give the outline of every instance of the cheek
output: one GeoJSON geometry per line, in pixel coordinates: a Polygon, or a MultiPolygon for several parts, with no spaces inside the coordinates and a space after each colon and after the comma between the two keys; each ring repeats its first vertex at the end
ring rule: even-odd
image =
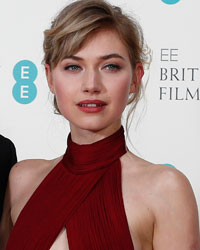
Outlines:
{"type": "Polygon", "coordinates": [[[117,103],[117,104],[122,106],[122,109],[126,106],[129,95],[130,90],[130,86],[131,82],[130,78],[126,77],[127,78],[124,78],[120,81],[116,82],[116,86],[117,86],[114,91],[115,98],[114,98],[117,103]]]}
{"type": "Polygon", "coordinates": [[[61,113],[65,116],[65,113],[68,112],[67,110],[69,106],[68,104],[71,102],[72,92],[72,88],[71,90],[70,86],[67,81],[63,81],[63,80],[59,78],[59,79],[57,78],[55,82],[54,80],[54,87],[56,99],[58,107],[61,113]]]}
{"type": "Polygon", "coordinates": [[[55,73],[53,81],[54,83],[55,94],[58,100],[67,99],[71,96],[72,91],[73,93],[73,88],[72,88],[74,85],[71,80],[62,73],[55,73]],[[67,96],[68,98],[66,98],[67,96]]]}

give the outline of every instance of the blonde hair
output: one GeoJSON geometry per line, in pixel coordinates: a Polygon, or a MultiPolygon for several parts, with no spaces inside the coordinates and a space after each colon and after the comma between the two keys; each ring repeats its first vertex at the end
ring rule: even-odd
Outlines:
{"type": "MultiPolygon", "coordinates": [[[[67,56],[68,57],[73,55],[80,49],[84,42],[89,36],[102,29],[111,29],[115,30],[126,47],[128,51],[131,64],[134,70],[138,62],[141,62],[144,66],[146,59],[146,55],[144,52],[144,42],[143,33],[141,27],[136,20],[123,13],[120,7],[113,6],[104,0],[78,0],[65,7],[57,16],[53,21],[51,27],[44,32],[44,44],[43,42],[44,56],[43,63],[50,65],[51,69],[55,68],[57,64],[67,56]]],[[[127,105],[132,104],[127,116],[126,129],[128,129],[128,121],[131,114],[141,97],[142,90],[142,86],[140,86],[135,94],[130,94],[127,105]]],[[[54,106],[56,111],[60,113],[57,104],[55,96],[54,97],[54,106]]]]}

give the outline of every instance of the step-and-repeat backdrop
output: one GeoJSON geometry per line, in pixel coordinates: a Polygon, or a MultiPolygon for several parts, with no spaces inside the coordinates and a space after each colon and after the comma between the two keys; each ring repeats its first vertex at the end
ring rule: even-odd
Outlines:
{"type": "MultiPolygon", "coordinates": [[[[154,163],[171,164],[184,173],[190,181],[195,193],[198,204],[200,210],[200,125],[200,63],[199,59],[200,51],[200,41],[199,28],[200,18],[199,14],[200,4],[199,0],[111,0],[110,3],[121,6],[123,10],[137,18],[143,28],[146,41],[152,51],[152,63],[150,69],[146,74],[145,79],[149,78],[144,97],[139,106],[133,118],[133,122],[129,132],[131,140],[128,144],[129,148],[138,155],[154,163]]],[[[49,27],[53,17],[61,8],[67,4],[66,0],[40,0],[30,1],[22,0],[14,1],[8,0],[0,2],[0,29],[1,33],[0,46],[0,133],[13,141],[16,147],[19,160],[31,158],[42,158],[51,159],[64,153],[66,146],[66,138],[69,132],[68,123],[60,116],[53,114],[52,97],[48,89],[44,69],[41,63],[43,56],[42,46],[44,30],[49,27]]]]}

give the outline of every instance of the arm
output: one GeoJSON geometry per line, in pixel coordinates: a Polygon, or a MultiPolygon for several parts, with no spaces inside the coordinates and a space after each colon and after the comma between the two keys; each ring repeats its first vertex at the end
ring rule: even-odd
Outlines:
{"type": "Polygon", "coordinates": [[[14,144],[8,139],[0,135],[0,142],[1,148],[0,155],[1,159],[0,174],[0,221],[1,219],[3,209],[3,205],[5,197],[6,188],[8,180],[9,173],[11,169],[11,168],[17,161],[16,151],[15,148],[14,144]]]}
{"type": "Polygon", "coordinates": [[[7,242],[14,224],[16,220],[16,218],[22,209],[19,204],[23,202],[24,197],[24,193],[28,190],[29,184],[31,184],[31,176],[33,180],[35,178],[34,177],[32,173],[28,167],[27,161],[24,161],[17,163],[12,167],[10,172],[9,175],[9,179],[6,192],[2,216],[0,224],[0,250],[5,250],[6,248],[7,242]],[[13,208],[15,208],[15,212],[13,217],[13,208]]]}
{"type": "Polygon", "coordinates": [[[3,171],[2,176],[3,179],[0,181],[2,181],[1,186],[2,190],[1,191],[1,210],[2,214],[0,216],[0,250],[4,250],[6,247],[7,241],[9,237],[13,225],[12,224],[10,210],[11,212],[10,197],[10,193],[9,184],[8,186],[7,183],[9,172],[11,168],[17,161],[17,159],[15,147],[13,143],[8,139],[1,136],[1,142],[3,146],[3,153],[2,158],[3,156],[3,162],[2,162],[5,167],[5,171],[3,171]],[[4,195],[5,189],[6,189],[6,191],[5,196],[4,198],[4,195]],[[7,184],[7,190],[6,188],[7,184]]]}
{"type": "Polygon", "coordinates": [[[11,169],[10,173],[9,174],[9,179],[5,196],[4,203],[3,211],[0,223],[0,250],[5,250],[6,248],[7,242],[13,227],[13,223],[12,213],[13,207],[19,206],[18,203],[20,203],[22,198],[23,198],[23,194],[27,189],[27,182],[31,183],[28,173],[26,165],[24,162],[19,162],[14,165],[11,169]]]}
{"type": "Polygon", "coordinates": [[[183,174],[176,170],[166,170],[161,176],[159,182],[160,184],[157,185],[157,193],[159,198],[157,200],[157,204],[154,205],[155,217],[154,233],[153,242],[153,250],[200,250],[199,229],[199,223],[197,206],[193,192],[189,182],[183,174]]]}
{"type": "Polygon", "coordinates": [[[11,167],[15,164],[17,163],[17,159],[16,150],[14,145],[12,141],[9,141],[10,155],[9,153],[10,163],[10,167],[11,167]]]}
{"type": "Polygon", "coordinates": [[[7,189],[6,196],[4,204],[4,209],[2,219],[0,226],[0,250],[4,250],[6,246],[11,230],[23,208],[33,193],[51,169],[51,165],[52,165],[51,161],[41,160],[25,160],[15,164],[12,168],[9,175],[8,187],[7,189]]]}
{"type": "Polygon", "coordinates": [[[12,224],[10,210],[11,210],[10,205],[10,194],[9,187],[7,187],[4,203],[3,213],[2,216],[0,226],[0,250],[4,250],[6,247],[7,242],[13,225],[12,224]]]}

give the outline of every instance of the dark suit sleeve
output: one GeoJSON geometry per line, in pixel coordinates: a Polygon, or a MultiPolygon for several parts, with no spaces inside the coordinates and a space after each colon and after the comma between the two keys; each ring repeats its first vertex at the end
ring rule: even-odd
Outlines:
{"type": "Polygon", "coordinates": [[[17,161],[16,150],[14,145],[11,140],[8,139],[0,135],[0,161],[1,159],[0,166],[0,219],[1,217],[3,208],[3,204],[6,188],[8,180],[9,173],[11,168],[17,161]]]}
{"type": "Polygon", "coordinates": [[[17,158],[16,151],[14,144],[10,141],[9,145],[10,149],[10,155],[9,153],[10,159],[10,164],[9,165],[11,170],[11,167],[17,162],[17,158]]]}

